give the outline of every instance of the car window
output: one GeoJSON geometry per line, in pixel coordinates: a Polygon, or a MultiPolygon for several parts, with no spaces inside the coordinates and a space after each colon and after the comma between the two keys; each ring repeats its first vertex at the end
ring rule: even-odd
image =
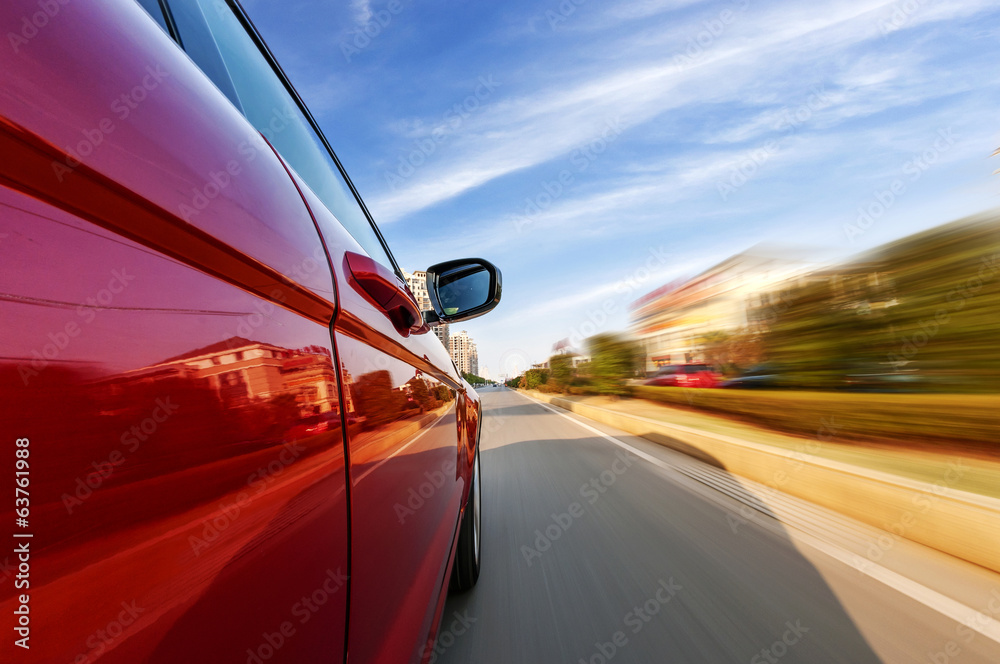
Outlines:
{"type": "Polygon", "coordinates": [[[170,32],[168,27],[161,7],[158,0],[137,0],[137,1],[161,27],[169,36],[170,32]]]}
{"type": "Polygon", "coordinates": [[[229,6],[220,0],[190,0],[199,6],[234,86],[241,110],[254,127],[260,131],[372,258],[394,270],[395,265],[323,142],[282,81],[229,6]]]}

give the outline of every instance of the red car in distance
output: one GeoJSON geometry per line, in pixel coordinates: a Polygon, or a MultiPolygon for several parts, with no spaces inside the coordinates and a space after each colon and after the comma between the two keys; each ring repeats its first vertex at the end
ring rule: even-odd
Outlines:
{"type": "Polygon", "coordinates": [[[484,259],[453,260],[428,268],[428,287],[436,312],[421,313],[382,237],[316,122],[236,1],[224,0],[8,0],[0,4],[0,21],[7,34],[0,56],[0,396],[5,499],[0,514],[14,541],[0,556],[0,610],[15,623],[0,645],[2,662],[238,663],[287,662],[418,663],[430,660],[446,593],[475,585],[480,569],[480,402],[430,328],[484,314],[500,302],[501,273],[484,259]]]}
{"type": "Polygon", "coordinates": [[[707,364],[695,363],[681,364],[667,365],[661,368],[651,377],[644,382],[645,385],[658,386],[704,388],[716,388],[722,380],[722,375],[716,372],[707,364]]]}

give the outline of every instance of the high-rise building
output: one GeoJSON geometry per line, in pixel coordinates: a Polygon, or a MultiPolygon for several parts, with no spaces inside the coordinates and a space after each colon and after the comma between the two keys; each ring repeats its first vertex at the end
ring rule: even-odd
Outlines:
{"type": "Polygon", "coordinates": [[[428,311],[433,309],[430,301],[426,284],[426,271],[417,271],[411,274],[404,271],[404,276],[408,286],[415,297],[421,311],[428,311]]]}
{"type": "Polygon", "coordinates": [[[464,373],[478,374],[478,357],[476,345],[464,330],[451,336],[449,350],[452,358],[460,371],[464,373]]]}
{"type": "MultiPolygon", "coordinates": [[[[426,284],[426,271],[416,271],[412,274],[404,271],[404,275],[408,286],[416,299],[419,307],[421,311],[433,311],[426,284]]],[[[449,325],[445,323],[434,327],[433,330],[446,349],[450,349],[450,342],[449,325]]]]}

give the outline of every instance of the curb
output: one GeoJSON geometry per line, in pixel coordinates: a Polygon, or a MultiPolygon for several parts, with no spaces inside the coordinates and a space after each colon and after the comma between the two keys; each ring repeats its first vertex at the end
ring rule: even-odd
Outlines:
{"type": "MultiPolygon", "coordinates": [[[[1000,499],[949,488],[963,473],[960,462],[942,469],[942,480],[931,484],[822,458],[800,450],[792,451],[622,413],[540,393],[523,393],[531,397],[689,455],[772,488],[812,502],[886,531],[895,537],[902,537],[1000,573],[1000,499]]],[[[870,560],[877,562],[886,550],[873,544],[867,553],[870,560]]]]}

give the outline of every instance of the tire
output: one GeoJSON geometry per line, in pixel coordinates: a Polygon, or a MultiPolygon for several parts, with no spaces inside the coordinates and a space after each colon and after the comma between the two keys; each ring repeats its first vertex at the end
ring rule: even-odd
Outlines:
{"type": "Polygon", "coordinates": [[[475,586],[479,577],[481,565],[481,495],[480,456],[477,448],[472,475],[472,482],[459,534],[458,542],[449,587],[451,593],[465,592],[475,586]]]}

